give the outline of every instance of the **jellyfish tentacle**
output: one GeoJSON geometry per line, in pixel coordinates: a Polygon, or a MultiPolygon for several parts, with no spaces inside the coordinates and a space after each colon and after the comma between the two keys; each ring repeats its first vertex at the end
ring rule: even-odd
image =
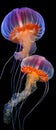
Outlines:
{"type": "Polygon", "coordinates": [[[4,105],[3,118],[4,122],[7,124],[9,124],[11,121],[12,119],[12,122],[13,130],[15,130],[15,125],[14,127],[17,115],[17,108],[16,107],[17,103],[16,98],[17,100],[17,95],[15,94],[13,94],[11,100],[9,100],[9,102],[4,105]],[[15,116],[13,116],[13,109],[15,106],[16,110],[15,116]]]}
{"type": "Polygon", "coordinates": [[[19,80],[20,81],[21,74],[21,70],[20,70],[18,79],[16,85],[16,93],[18,89],[19,80]]]}
{"type": "Polygon", "coordinates": [[[14,114],[16,115],[13,115],[13,111],[12,114],[12,122],[13,130],[15,130],[15,126],[17,115],[17,111],[18,113],[16,106],[15,109],[15,113],[14,114]]]}
{"type": "Polygon", "coordinates": [[[21,110],[28,97],[26,97],[21,104],[19,109],[18,112],[18,116],[19,126],[20,130],[21,130],[21,126],[20,117],[19,118],[21,110]]]}
{"type": "MultiPolygon", "coordinates": [[[[11,79],[11,92],[13,93],[14,92],[14,88],[13,84],[14,78],[13,80],[14,76],[15,70],[17,62],[18,61],[14,59],[13,62],[12,68],[10,72],[12,74],[11,79]]],[[[18,50],[18,46],[17,44],[16,51],[18,50]]],[[[21,45],[19,49],[20,50],[21,49],[21,45]]]]}
{"type": "Polygon", "coordinates": [[[16,92],[14,95],[13,93],[11,100],[9,100],[9,102],[4,105],[3,118],[5,123],[7,123],[7,124],[11,122],[11,120],[13,117],[12,118],[13,113],[12,115],[13,111],[13,108],[16,107],[17,103],[17,97],[18,99],[16,92]]]}
{"type": "Polygon", "coordinates": [[[16,60],[14,58],[13,61],[12,67],[10,71],[10,75],[12,73],[16,65],[16,60]]]}
{"type": "MultiPolygon", "coordinates": [[[[13,70],[15,63],[14,65],[15,61],[14,59],[13,62],[13,64],[10,72],[11,74],[13,70]]],[[[18,50],[18,46],[17,44],[16,51],[18,50]]]]}
{"type": "Polygon", "coordinates": [[[18,104],[22,101],[27,97],[29,96],[29,94],[27,90],[23,90],[20,94],[19,92],[13,94],[11,100],[10,101],[12,105],[12,107],[16,107],[17,105],[18,104]]]}
{"type": "Polygon", "coordinates": [[[0,77],[0,81],[2,77],[5,69],[7,65],[13,57],[15,55],[12,55],[6,62],[3,67],[0,77]]]}
{"type": "Polygon", "coordinates": [[[5,104],[4,107],[3,115],[3,119],[6,124],[9,124],[11,121],[11,116],[13,109],[12,104],[11,106],[11,102],[9,102],[5,104]]]}
{"type": "MultiPolygon", "coordinates": [[[[13,107],[16,107],[18,103],[21,103],[19,102],[24,101],[25,103],[25,98],[26,100],[29,95],[29,90],[27,91],[28,90],[24,90],[20,93],[17,93],[16,95],[16,93],[12,95],[12,97],[10,101],[6,104],[5,103],[4,110],[4,120],[6,123],[10,123],[10,122],[12,118],[12,122],[13,128],[14,130],[14,127],[17,115],[17,108],[16,110],[16,114],[14,120],[13,119],[13,107]]],[[[21,110],[21,106],[20,109],[19,114],[21,110]]]]}
{"type": "Polygon", "coordinates": [[[20,65],[20,63],[19,63],[15,72],[13,80],[13,91],[14,93],[16,89],[15,86],[15,79],[20,65]]]}
{"type": "MultiPolygon", "coordinates": [[[[21,123],[20,123],[20,118],[19,117],[20,116],[20,113],[22,108],[28,97],[29,97],[29,93],[28,92],[30,91],[28,90],[28,92],[26,93],[26,90],[23,91],[24,94],[23,94],[23,97],[21,92],[21,96],[23,100],[22,103],[19,109],[19,113],[18,113],[19,127],[20,127],[20,130],[21,130],[21,123]],[[28,93],[28,94],[27,93],[28,93]]],[[[31,94],[33,94],[33,92],[35,92],[36,91],[36,89],[34,89],[34,91],[31,91],[31,94]]],[[[35,87],[34,87],[35,88],[35,87]]]]}
{"type": "Polygon", "coordinates": [[[12,124],[13,130],[15,130],[15,124],[13,116],[13,111],[12,114],[12,124]]]}
{"type": "MultiPolygon", "coordinates": [[[[15,90],[15,79],[17,72],[17,71],[19,67],[20,63],[19,64],[16,70],[16,73],[15,70],[17,62],[18,61],[14,59],[11,71],[12,74],[11,79],[11,90],[13,94],[15,90]],[[13,71],[13,72],[12,73],[12,71],[13,71]]],[[[18,49],[18,44],[16,50],[17,52],[18,49]]],[[[20,52],[21,49],[21,44],[19,50],[20,52]]]]}
{"type": "Polygon", "coordinates": [[[24,126],[26,118],[31,114],[34,110],[43,100],[47,94],[49,90],[49,82],[46,82],[45,85],[45,89],[44,93],[41,98],[37,103],[28,113],[24,118],[22,128],[22,130],[24,130],[24,126]]]}
{"type": "Polygon", "coordinates": [[[25,73],[24,73],[21,78],[20,85],[19,84],[18,93],[21,89],[21,87],[25,74],[25,73]]]}
{"type": "Polygon", "coordinates": [[[15,66],[16,68],[17,61],[15,61],[13,67],[13,71],[11,77],[11,93],[15,92],[14,91],[13,88],[13,81],[15,70],[15,66]]]}
{"type": "Polygon", "coordinates": [[[16,108],[15,112],[16,112],[15,114],[14,112],[15,116],[13,114],[13,109],[15,105],[16,106],[15,103],[16,105],[16,102],[15,98],[17,98],[17,95],[13,94],[12,99],[11,97],[11,101],[10,99],[9,102],[4,105],[3,117],[4,123],[8,124],[12,121],[13,130],[15,130],[15,124],[17,116],[17,110],[17,109],[15,106],[15,110],[16,108]]]}

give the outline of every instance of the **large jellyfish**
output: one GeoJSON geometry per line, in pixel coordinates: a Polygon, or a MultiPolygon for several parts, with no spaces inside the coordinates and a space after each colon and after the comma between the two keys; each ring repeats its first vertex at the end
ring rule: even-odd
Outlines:
{"type": "Polygon", "coordinates": [[[35,41],[39,40],[43,35],[45,31],[45,25],[43,17],[36,11],[35,11],[32,9],[25,7],[20,9],[18,8],[14,9],[9,13],[6,15],[2,23],[1,28],[2,35],[7,39],[13,42],[14,43],[15,43],[19,44],[22,48],[22,50],[18,52],[16,52],[14,53],[14,57],[17,61],[19,58],[19,60],[24,58],[24,57],[28,56],[36,51],[36,45],[35,41]]]}
{"type": "MultiPolygon", "coordinates": [[[[19,89],[18,92],[13,95],[11,99],[8,103],[8,104],[5,105],[5,108],[7,108],[7,111],[5,112],[4,113],[4,119],[5,121],[9,121],[11,117],[12,109],[12,108],[17,106],[17,104],[19,104],[22,100],[22,103],[19,110],[19,115],[21,110],[21,109],[24,103],[28,96],[34,92],[37,88],[36,82],[37,84],[38,80],[40,82],[44,82],[45,84],[45,88],[44,92],[42,96],[36,104],[24,118],[22,128],[22,130],[24,130],[24,123],[29,114],[31,114],[31,113],[34,109],[36,107],[41,103],[47,94],[49,89],[49,80],[53,77],[54,71],[54,69],[52,65],[45,57],[37,55],[32,55],[34,56],[30,56],[23,59],[21,63],[21,72],[22,72],[27,75],[27,77],[25,87],[23,91],[19,92],[19,89]],[[9,114],[7,114],[7,113],[8,110],[9,114]]],[[[15,125],[15,120],[14,123],[15,125]]]]}

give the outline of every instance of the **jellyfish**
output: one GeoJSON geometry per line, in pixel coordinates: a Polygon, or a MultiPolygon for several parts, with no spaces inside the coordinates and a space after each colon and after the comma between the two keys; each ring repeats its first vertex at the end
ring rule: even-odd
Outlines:
{"type": "Polygon", "coordinates": [[[27,78],[25,86],[25,90],[28,91],[28,95],[27,96],[31,94],[33,91],[34,93],[35,88],[37,87],[36,82],[40,81],[38,82],[44,82],[45,84],[45,88],[44,92],[42,96],[36,104],[24,118],[22,128],[22,130],[24,130],[24,125],[26,118],[30,115],[28,114],[32,114],[31,113],[43,100],[47,94],[49,90],[49,80],[53,77],[54,73],[54,69],[52,65],[45,57],[37,55],[32,55],[34,56],[30,56],[28,57],[23,59],[21,63],[21,70],[24,74],[25,72],[27,76],[27,78]]]}
{"type": "Polygon", "coordinates": [[[15,50],[14,57],[17,61],[18,60],[22,59],[30,54],[34,53],[36,50],[36,45],[35,41],[39,40],[43,35],[45,31],[45,23],[43,17],[36,11],[35,11],[32,9],[25,7],[23,8],[18,9],[20,8],[13,9],[10,13],[9,13],[6,15],[2,23],[1,28],[1,32],[5,39],[6,38],[8,40],[12,41],[12,43],[17,43],[18,46],[18,44],[22,47],[21,51],[17,52],[15,50]]]}
{"type": "MultiPolygon", "coordinates": [[[[44,92],[42,96],[36,104],[24,118],[22,128],[22,130],[24,130],[24,123],[26,119],[29,115],[30,113],[31,115],[31,113],[43,100],[47,94],[49,90],[49,80],[53,77],[54,71],[54,69],[52,65],[45,57],[37,55],[32,55],[34,56],[30,56],[23,59],[21,63],[21,72],[26,74],[27,77],[25,86],[24,91],[23,89],[20,93],[19,90],[16,94],[16,98],[14,98],[12,97],[11,101],[10,101],[12,106],[13,103],[13,107],[16,107],[18,103],[19,104],[22,100],[22,103],[20,107],[18,117],[19,117],[21,109],[25,101],[29,96],[30,95],[34,92],[36,91],[37,87],[37,83],[38,81],[44,83],[45,83],[45,88],[44,92]]],[[[20,130],[21,130],[21,126],[20,125],[20,130]]],[[[9,107],[10,111],[11,113],[11,110],[9,107]]],[[[15,97],[15,95],[13,96],[15,97]]]]}

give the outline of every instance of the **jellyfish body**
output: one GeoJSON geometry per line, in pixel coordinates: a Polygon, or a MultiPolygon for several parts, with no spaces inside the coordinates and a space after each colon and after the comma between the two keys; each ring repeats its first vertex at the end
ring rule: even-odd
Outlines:
{"type": "Polygon", "coordinates": [[[23,57],[29,56],[29,52],[31,54],[36,51],[36,45],[35,41],[40,39],[43,35],[45,31],[45,25],[43,17],[37,12],[32,9],[26,7],[24,8],[20,8],[22,9],[17,8],[13,10],[8,14],[6,15],[2,23],[1,28],[2,35],[7,39],[13,42],[14,43],[20,44],[23,48],[22,51],[18,52],[15,52],[14,55],[15,59],[20,59],[18,60],[25,58],[23,57]]]}
{"type": "Polygon", "coordinates": [[[29,79],[28,80],[29,84],[28,82],[26,86],[28,89],[30,86],[28,88],[27,86],[31,83],[29,82],[31,82],[35,83],[36,81],[36,80],[44,82],[46,82],[50,79],[52,78],[54,71],[52,64],[45,58],[41,56],[37,55],[34,55],[23,59],[23,61],[21,63],[21,71],[25,73],[27,73],[29,79]]]}

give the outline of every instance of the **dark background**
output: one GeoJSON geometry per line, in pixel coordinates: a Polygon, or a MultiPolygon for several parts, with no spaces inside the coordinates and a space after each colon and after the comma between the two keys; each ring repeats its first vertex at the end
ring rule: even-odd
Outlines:
{"type": "MultiPolygon", "coordinates": [[[[12,9],[17,8],[25,7],[29,7],[39,12],[44,17],[46,29],[45,33],[41,39],[37,42],[37,49],[36,54],[37,54],[41,55],[45,57],[53,64],[55,70],[55,48],[53,40],[53,33],[52,29],[54,25],[52,22],[53,17],[52,17],[51,13],[54,13],[50,11],[50,6],[51,6],[47,0],[29,0],[0,0],[0,26],[5,15],[11,11],[12,9]]],[[[45,130],[46,129],[50,129],[52,128],[53,130],[55,129],[55,125],[56,111],[55,112],[56,106],[56,93],[55,78],[55,74],[54,72],[54,77],[50,80],[49,85],[50,83],[50,89],[48,94],[42,103],[37,107],[36,108],[29,116],[25,122],[25,130],[38,130],[36,129],[40,130],[40,128],[45,130]]],[[[10,125],[5,125],[3,122],[3,107],[6,102],[10,99],[11,93],[10,87],[9,84],[9,77],[10,79],[9,73],[8,75],[11,66],[10,63],[7,67],[5,72],[4,73],[3,77],[0,82],[0,125],[1,129],[0,130],[5,130],[3,129],[10,130],[12,129],[10,125]]],[[[8,41],[4,38],[3,37],[0,32],[0,74],[3,66],[10,56],[14,53],[16,46],[16,44],[12,44],[12,42],[8,41]]],[[[25,113],[27,113],[37,101],[38,97],[38,94],[41,95],[40,93],[40,89],[36,91],[35,94],[32,95],[25,104],[25,105],[22,109],[21,115],[22,121],[25,113]]],[[[18,126],[15,128],[18,129],[18,126]]],[[[40,85],[42,85],[41,83],[40,85]]]]}

